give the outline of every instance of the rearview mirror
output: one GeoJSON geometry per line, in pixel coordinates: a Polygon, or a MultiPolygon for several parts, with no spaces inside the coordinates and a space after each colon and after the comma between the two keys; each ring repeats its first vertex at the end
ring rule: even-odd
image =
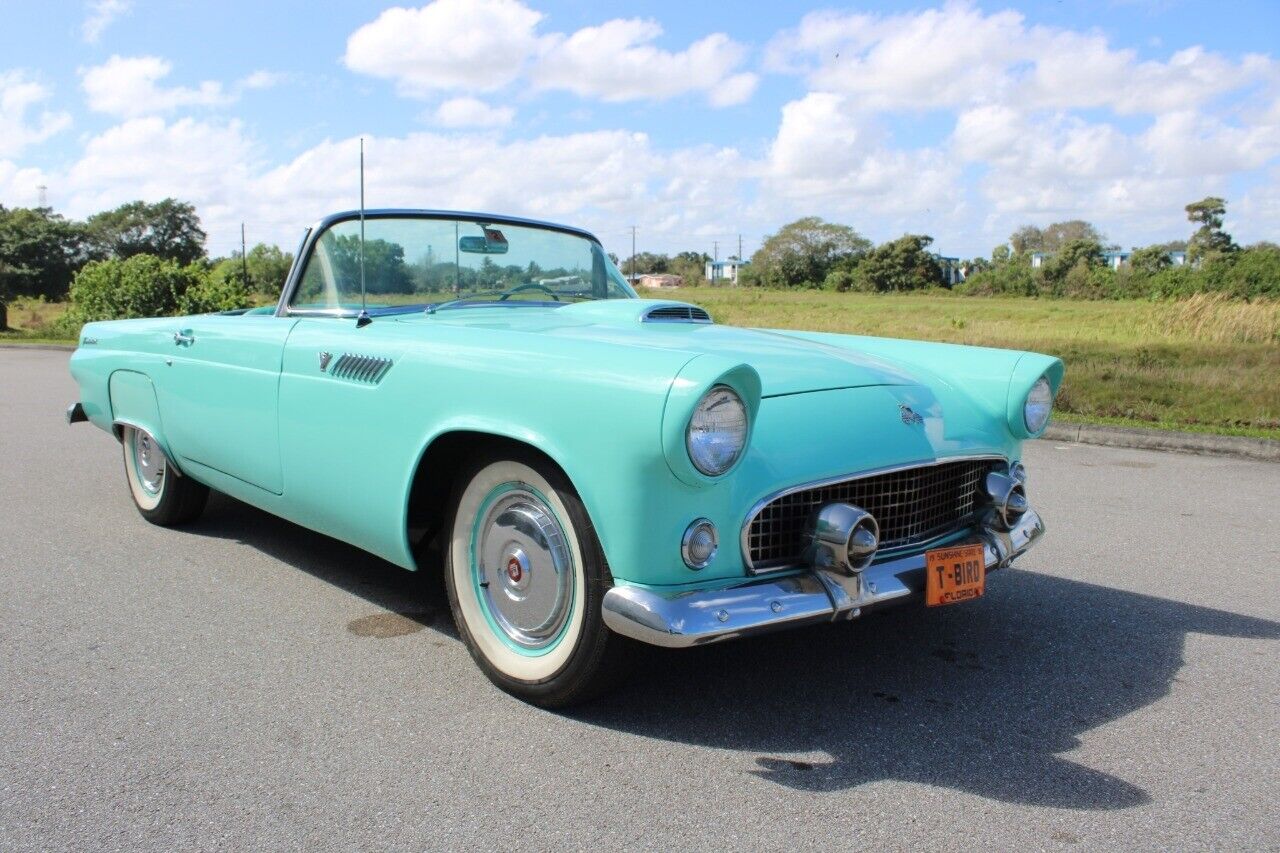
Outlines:
{"type": "Polygon", "coordinates": [[[507,254],[509,246],[503,233],[496,228],[483,227],[484,236],[463,236],[459,238],[459,250],[464,253],[487,254],[507,254]]]}

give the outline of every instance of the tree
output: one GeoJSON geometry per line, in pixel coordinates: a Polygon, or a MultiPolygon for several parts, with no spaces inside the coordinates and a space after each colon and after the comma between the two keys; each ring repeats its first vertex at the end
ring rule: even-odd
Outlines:
{"type": "Polygon", "coordinates": [[[239,252],[234,252],[231,257],[215,264],[215,268],[221,268],[225,263],[228,271],[221,278],[230,278],[230,269],[234,266],[235,274],[247,288],[249,292],[278,296],[282,289],[293,261],[292,254],[282,251],[278,246],[259,243],[249,250],[245,263],[242,265],[239,252]],[[247,266],[247,282],[244,271],[247,266]]]}
{"type": "Polygon", "coordinates": [[[767,237],[761,247],[752,257],[751,264],[763,284],[780,287],[817,286],[824,282],[828,273],[837,266],[850,270],[873,244],[850,227],[826,222],[818,217],[805,217],[783,227],[776,233],[767,237]]]}
{"type": "Polygon", "coordinates": [[[660,274],[668,271],[669,258],[664,254],[660,254],[648,252],[640,252],[628,259],[624,268],[627,274],[660,274]]]}
{"type": "Polygon", "coordinates": [[[1058,252],[1066,245],[1075,241],[1091,241],[1100,244],[1105,243],[1105,236],[1091,223],[1081,220],[1070,220],[1050,224],[1042,229],[1031,225],[1023,225],[1011,235],[1010,240],[1014,254],[1024,254],[1037,252],[1052,253],[1058,252]]]}
{"type": "Polygon", "coordinates": [[[1201,224],[1188,242],[1188,257],[1190,261],[1211,260],[1236,251],[1237,247],[1233,239],[1222,227],[1226,209],[1226,201],[1218,197],[1207,197],[1199,201],[1186,205],[1185,209],[1189,221],[1201,224]]]}
{"type": "Polygon", "coordinates": [[[138,201],[127,203],[113,210],[95,214],[86,221],[86,229],[99,257],[127,258],[139,254],[147,254],[172,260],[182,266],[205,258],[204,244],[206,237],[193,205],[170,198],[154,204],[138,201]]]}
{"type": "Polygon", "coordinates": [[[1042,269],[1045,279],[1051,282],[1062,282],[1069,272],[1078,267],[1084,269],[1103,266],[1104,261],[1102,244],[1096,239],[1080,238],[1071,240],[1060,248],[1045,264],[1042,269]]]}
{"type": "Polygon", "coordinates": [[[0,306],[17,296],[40,296],[55,300],[64,298],[75,273],[86,261],[86,244],[83,228],[46,208],[21,208],[7,209],[0,205],[0,306]]]}
{"type": "Polygon", "coordinates": [[[1171,266],[1172,262],[1169,256],[1169,250],[1162,245],[1152,245],[1132,251],[1129,261],[1129,267],[1134,273],[1149,274],[1154,274],[1171,266]]]}
{"type": "Polygon", "coordinates": [[[706,283],[705,271],[707,262],[711,259],[709,255],[699,252],[683,251],[670,258],[668,265],[668,271],[681,277],[686,285],[693,286],[699,286],[706,283]]]}
{"type": "Polygon", "coordinates": [[[875,248],[862,259],[855,271],[858,289],[881,292],[913,290],[944,285],[944,280],[942,268],[935,257],[926,250],[933,240],[930,236],[909,234],[875,248]]]}

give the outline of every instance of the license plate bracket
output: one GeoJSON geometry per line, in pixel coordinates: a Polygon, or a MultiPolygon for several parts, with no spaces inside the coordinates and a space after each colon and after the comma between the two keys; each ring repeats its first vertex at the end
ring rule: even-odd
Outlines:
{"type": "Polygon", "coordinates": [[[926,604],[931,607],[960,603],[981,597],[985,591],[985,547],[980,543],[932,549],[926,552],[926,604]]]}

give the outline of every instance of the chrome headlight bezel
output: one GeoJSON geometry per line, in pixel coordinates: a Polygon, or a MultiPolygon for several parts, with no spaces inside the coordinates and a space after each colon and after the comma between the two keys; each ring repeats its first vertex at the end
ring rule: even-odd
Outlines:
{"type": "Polygon", "coordinates": [[[1023,412],[1024,425],[1029,433],[1033,435],[1040,433],[1047,425],[1052,414],[1053,404],[1053,392],[1047,376],[1041,376],[1033,385],[1024,401],[1023,412]]]}
{"type": "Polygon", "coordinates": [[[707,477],[721,477],[732,469],[742,457],[750,433],[749,410],[739,393],[727,384],[716,384],[703,395],[695,406],[685,431],[685,444],[689,460],[697,471],[707,477]],[[727,405],[737,407],[737,424],[729,424],[729,430],[707,430],[700,422],[700,418],[706,419],[712,406],[727,405]],[[726,453],[724,446],[717,448],[716,443],[724,444],[726,434],[732,434],[732,453],[726,453]]]}

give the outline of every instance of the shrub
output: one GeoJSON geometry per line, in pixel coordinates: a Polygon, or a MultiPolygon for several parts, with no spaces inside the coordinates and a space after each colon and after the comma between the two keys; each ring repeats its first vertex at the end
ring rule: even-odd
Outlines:
{"type": "Polygon", "coordinates": [[[230,310],[245,307],[249,301],[243,282],[238,270],[228,275],[220,275],[216,270],[212,273],[201,276],[177,298],[177,309],[179,314],[196,314],[230,310]]]}
{"type": "Polygon", "coordinates": [[[847,292],[853,288],[855,279],[854,274],[848,270],[844,269],[836,269],[828,273],[823,285],[824,289],[837,292],[847,292]]]}
{"type": "Polygon", "coordinates": [[[71,286],[70,293],[75,314],[80,322],[171,315],[178,310],[180,298],[193,286],[202,282],[208,275],[204,268],[196,264],[183,267],[173,261],[149,255],[135,255],[124,260],[114,259],[91,262],[81,269],[71,286]]]}

